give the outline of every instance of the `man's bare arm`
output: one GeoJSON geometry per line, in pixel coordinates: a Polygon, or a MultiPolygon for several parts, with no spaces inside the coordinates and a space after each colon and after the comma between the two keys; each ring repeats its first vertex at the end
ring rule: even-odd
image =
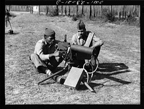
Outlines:
{"type": "Polygon", "coordinates": [[[92,46],[90,47],[92,48],[99,47],[97,46],[102,46],[104,43],[101,39],[95,36],[94,35],[93,40],[94,42],[92,46]]]}

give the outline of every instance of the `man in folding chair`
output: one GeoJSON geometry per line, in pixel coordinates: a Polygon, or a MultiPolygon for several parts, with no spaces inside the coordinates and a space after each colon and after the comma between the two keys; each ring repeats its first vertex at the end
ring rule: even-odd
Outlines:
{"type": "MultiPolygon", "coordinates": [[[[90,31],[87,31],[84,23],[81,19],[77,25],[78,32],[72,36],[72,38],[71,43],[75,45],[79,45],[89,47],[95,49],[96,49],[96,54],[95,56],[91,58],[91,64],[92,62],[93,67],[96,67],[96,60],[97,58],[101,47],[104,43],[100,38],[95,35],[96,34],[90,31]]],[[[90,60],[86,59],[84,60],[76,60],[73,62],[77,65],[79,65],[79,67],[82,67],[84,63],[88,63],[90,60]]]]}

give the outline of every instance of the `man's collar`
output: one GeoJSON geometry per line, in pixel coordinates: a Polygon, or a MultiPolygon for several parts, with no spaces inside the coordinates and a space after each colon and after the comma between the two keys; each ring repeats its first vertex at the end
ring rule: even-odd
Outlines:
{"type": "Polygon", "coordinates": [[[78,39],[82,38],[81,37],[78,33],[77,36],[78,34],[78,39]]]}
{"type": "Polygon", "coordinates": [[[45,44],[46,45],[47,45],[47,41],[46,43],[45,39],[43,39],[45,44]]]}
{"type": "Polygon", "coordinates": [[[78,39],[83,38],[87,37],[86,36],[86,35],[83,37],[77,34],[78,35],[78,39]]]}

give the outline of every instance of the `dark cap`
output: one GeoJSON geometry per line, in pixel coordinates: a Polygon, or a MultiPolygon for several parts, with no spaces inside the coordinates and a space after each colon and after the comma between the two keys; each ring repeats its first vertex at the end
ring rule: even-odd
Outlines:
{"type": "Polygon", "coordinates": [[[55,31],[49,28],[45,28],[45,34],[43,35],[50,36],[55,36],[55,31]]]}
{"type": "Polygon", "coordinates": [[[82,29],[86,29],[85,26],[84,22],[83,22],[81,19],[77,25],[77,27],[80,31],[82,29]]]}

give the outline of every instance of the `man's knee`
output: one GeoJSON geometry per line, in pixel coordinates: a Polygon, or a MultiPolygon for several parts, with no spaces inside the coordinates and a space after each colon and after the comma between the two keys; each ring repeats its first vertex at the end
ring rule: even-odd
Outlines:
{"type": "Polygon", "coordinates": [[[45,66],[46,68],[46,66],[41,60],[37,54],[33,53],[34,54],[31,54],[30,58],[31,56],[31,60],[37,69],[39,66],[45,66]]]}

